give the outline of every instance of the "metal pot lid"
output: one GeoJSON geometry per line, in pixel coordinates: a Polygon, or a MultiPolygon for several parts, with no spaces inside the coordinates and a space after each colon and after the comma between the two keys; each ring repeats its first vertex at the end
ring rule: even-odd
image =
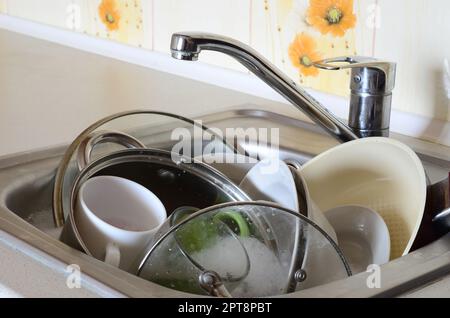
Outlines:
{"type": "MultiPolygon", "coordinates": [[[[136,149],[136,143],[148,148],[175,151],[180,155],[187,157],[194,157],[197,151],[202,151],[206,146],[226,152],[239,153],[234,147],[229,145],[224,138],[199,122],[177,115],[165,112],[137,110],[119,113],[104,118],[94,123],[77,136],[66,151],[57,169],[53,193],[53,213],[55,225],[59,227],[64,224],[71,208],[70,198],[72,189],[81,171],[79,166],[80,160],[79,148],[84,142],[97,133],[104,131],[115,132],[129,136],[136,149]],[[180,140],[186,141],[190,139],[192,148],[182,147],[180,140]]],[[[109,138],[105,138],[99,146],[88,153],[93,160],[104,157],[121,149],[117,143],[111,143],[109,138]]],[[[122,146],[128,147],[129,145],[122,144],[122,146]]],[[[114,138],[114,133],[109,137],[114,138]]]]}
{"type": "MultiPolygon", "coordinates": [[[[189,204],[204,208],[226,202],[249,201],[250,199],[241,189],[230,181],[227,177],[211,167],[194,159],[188,163],[188,158],[163,150],[146,148],[148,149],[134,149],[120,150],[98,159],[81,171],[75,182],[71,192],[71,208],[60,239],[67,244],[101,260],[103,256],[93,253],[85,243],[79,231],[77,222],[74,214],[77,194],[84,182],[93,177],[104,176],[114,176],[132,180],[148,189],[159,198],[165,207],[167,214],[171,215],[175,208],[189,204]]],[[[170,227],[161,227],[160,231],[168,230],[170,227]]],[[[252,220],[254,224],[259,224],[259,220],[252,220]]]]}
{"type": "Polygon", "coordinates": [[[166,287],[189,293],[222,297],[261,297],[276,296],[325,284],[351,276],[351,270],[343,254],[332,238],[311,220],[298,213],[267,202],[231,202],[203,209],[175,222],[170,218],[165,222],[172,226],[164,228],[156,234],[152,247],[142,259],[138,272],[138,276],[166,287]],[[275,246],[264,238],[268,235],[274,239],[275,246]],[[254,224],[252,220],[264,220],[264,223],[254,224]]]}

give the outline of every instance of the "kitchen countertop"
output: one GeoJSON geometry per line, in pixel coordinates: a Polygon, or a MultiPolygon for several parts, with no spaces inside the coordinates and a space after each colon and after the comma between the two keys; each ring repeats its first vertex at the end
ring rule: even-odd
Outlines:
{"type": "Polygon", "coordinates": [[[86,275],[80,274],[79,288],[68,288],[67,282],[69,281],[69,286],[74,287],[77,281],[69,277],[73,272],[67,265],[55,259],[2,231],[0,231],[0,297],[81,297],[85,298],[98,297],[122,297],[124,296],[101,283],[100,283],[86,275]]]}
{"type": "Polygon", "coordinates": [[[169,74],[134,65],[4,30],[0,31],[0,156],[59,144],[67,144],[89,125],[102,117],[121,111],[136,109],[150,109],[176,113],[185,116],[191,116],[209,112],[235,108],[245,104],[257,105],[262,109],[270,109],[299,118],[303,117],[299,111],[289,105],[275,102],[169,74]]]}

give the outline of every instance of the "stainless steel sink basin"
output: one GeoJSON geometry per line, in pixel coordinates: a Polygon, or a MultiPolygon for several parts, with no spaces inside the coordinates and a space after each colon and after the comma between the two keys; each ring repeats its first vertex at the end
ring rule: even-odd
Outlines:
{"type": "MultiPolygon", "coordinates": [[[[156,285],[105,264],[65,245],[57,239],[60,229],[54,228],[51,205],[54,175],[65,148],[59,147],[50,149],[6,157],[0,160],[0,229],[13,235],[65,263],[79,265],[83,273],[88,275],[123,294],[132,297],[184,297],[191,296],[156,285]]],[[[344,280],[288,295],[294,297],[370,297],[414,295],[424,288],[428,291],[435,286],[443,286],[438,283],[450,278],[450,233],[434,242],[408,255],[384,265],[381,269],[382,281],[381,288],[370,289],[365,282],[370,273],[363,273],[344,280]]],[[[336,141],[323,133],[314,125],[271,113],[256,111],[234,111],[202,116],[204,125],[223,129],[233,127],[274,127],[280,129],[280,151],[283,159],[295,159],[301,162],[305,162],[325,150],[336,145],[336,141]]],[[[431,183],[439,182],[445,178],[450,170],[450,149],[415,139],[394,135],[393,138],[399,139],[412,147],[419,155],[423,162],[431,183]]],[[[265,147],[255,147],[251,145],[243,146],[250,152],[263,158],[271,148],[265,147]]]]}

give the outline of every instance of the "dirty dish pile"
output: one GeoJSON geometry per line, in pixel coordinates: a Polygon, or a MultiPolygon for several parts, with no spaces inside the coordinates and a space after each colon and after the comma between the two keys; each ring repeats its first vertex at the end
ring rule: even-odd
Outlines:
{"type": "MultiPolygon", "coordinates": [[[[206,209],[218,209],[224,204],[234,205],[252,200],[245,192],[212,167],[194,160],[188,163],[189,159],[167,151],[140,147],[130,136],[116,132],[105,131],[87,136],[88,140],[79,147],[78,165],[81,171],[74,184],[69,215],[61,236],[62,241],[104,262],[152,281],[161,276],[160,270],[155,272],[154,264],[164,261],[164,255],[153,251],[176,228],[180,228],[173,237],[176,244],[163,251],[171,262],[164,264],[170,275],[156,281],[166,287],[203,294],[221,296],[273,296],[347,277],[351,274],[349,267],[335,242],[327,233],[299,213],[304,206],[307,214],[310,205],[302,201],[309,196],[297,189],[293,175],[286,164],[278,160],[269,163],[273,165],[268,177],[274,180],[280,174],[276,188],[280,188],[288,181],[284,197],[278,196],[267,199],[279,201],[278,205],[268,202],[252,203],[218,212],[206,220],[200,220],[206,209]],[[116,151],[91,162],[90,153],[86,148],[97,146],[97,142],[114,135],[114,141],[124,145],[129,145],[132,149],[116,151]],[[209,275],[214,272],[215,278],[226,283],[220,292],[210,288],[208,276],[202,276],[206,282],[191,282],[192,278],[202,274],[209,275]],[[320,255],[335,267],[331,272],[318,273],[312,254],[320,255]],[[193,271],[181,270],[184,274],[191,273],[192,277],[178,277],[174,274],[182,264],[188,264],[193,271]],[[298,201],[297,193],[301,193],[302,204],[298,201]],[[258,210],[268,210],[272,213],[263,213],[258,210]],[[186,221],[198,218],[197,222],[186,221]],[[151,263],[147,261],[153,254],[151,263]],[[263,268],[262,264],[272,265],[263,268]]],[[[256,166],[250,174],[259,173],[264,162],[256,166]]]]}
{"type": "MultiPolygon", "coordinates": [[[[241,202],[251,201],[247,194],[215,170],[199,162],[186,163],[187,159],[162,150],[134,148],[115,152],[91,163],[86,161],[76,182],[72,194],[73,209],[69,212],[69,221],[65,224],[61,239],[70,245],[80,249],[100,260],[147,279],[178,290],[220,296],[273,296],[347,277],[351,272],[334,239],[316,225],[300,214],[297,190],[291,170],[282,162],[275,160],[269,178],[275,178],[282,171],[281,177],[290,181],[287,195],[280,199],[281,205],[268,202],[254,203],[233,207],[241,202]],[[192,282],[192,278],[207,275],[217,273],[217,279],[226,283],[220,292],[210,288],[206,282],[192,282]],[[226,210],[211,212],[206,220],[200,217],[209,209],[218,209],[224,204],[231,204],[226,210]],[[317,259],[327,260],[327,270],[317,274],[317,259]],[[154,252],[164,238],[173,243],[159,252],[154,252]],[[283,202],[290,202],[288,208],[282,208],[283,202]],[[191,274],[179,278],[176,273],[191,274]],[[167,190],[171,190],[171,198],[167,196],[167,190]],[[177,227],[176,235],[169,236],[177,227]],[[161,268],[168,269],[162,273],[161,268]]],[[[284,182],[280,181],[277,186],[281,187],[284,182]]],[[[302,200],[308,196],[302,193],[302,200]]],[[[309,205],[301,202],[308,209],[309,205]]]]}
{"type": "MultiPolygon", "coordinates": [[[[252,297],[275,296],[326,284],[365,270],[369,264],[383,264],[408,252],[417,232],[425,202],[426,183],[423,168],[414,152],[402,144],[385,138],[369,138],[346,143],[321,154],[304,165],[286,163],[276,158],[267,158],[259,161],[239,153],[220,138],[213,139],[221,150],[193,158],[189,149],[184,154],[172,147],[154,148],[162,139],[137,138],[139,134],[106,129],[103,122],[83,132],[70,147],[57,174],[54,197],[55,220],[57,224],[63,219],[64,225],[60,239],[67,244],[103,262],[163,286],[184,292],[221,297],[252,297]],[[104,144],[113,144],[112,151],[105,151],[104,144]]],[[[168,117],[193,125],[188,119],[169,114],[168,117]]]]}

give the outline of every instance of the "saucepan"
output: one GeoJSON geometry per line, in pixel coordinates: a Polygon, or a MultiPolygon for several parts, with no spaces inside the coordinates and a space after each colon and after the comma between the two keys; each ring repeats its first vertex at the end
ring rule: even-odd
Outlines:
{"type": "Polygon", "coordinates": [[[80,173],[80,163],[90,162],[121,149],[130,147],[159,149],[177,152],[181,155],[192,157],[205,152],[206,147],[217,149],[224,152],[241,153],[222,136],[205,126],[200,122],[175,114],[165,112],[142,110],[135,110],[119,113],[100,119],[88,127],[77,136],[66,150],[56,173],[53,195],[53,215],[56,228],[63,226],[68,217],[71,206],[70,197],[75,181],[80,173]],[[125,133],[130,138],[117,138],[114,132],[125,133]],[[107,130],[111,134],[102,134],[107,130]],[[83,147],[86,151],[79,151],[83,147]],[[183,147],[176,148],[178,144],[183,147]],[[93,142],[96,146],[92,147],[93,142]]]}
{"type": "Polygon", "coordinates": [[[450,172],[448,176],[439,182],[428,186],[427,193],[427,203],[422,223],[419,232],[418,238],[414,244],[412,249],[417,249],[427,245],[433,242],[449,232],[450,230],[450,172]]]}
{"type": "MultiPolygon", "coordinates": [[[[134,137],[118,132],[105,131],[91,134],[86,140],[81,143],[78,152],[78,165],[81,171],[72,189],[70,211],[60,239],[71,246],[83,251],[89,255],[101,259],[103,255],[93,255],[91,248],[84,241],[78,229],[79,221],[74,217],[79,190],[87,180],[101,176],[112,176],[132,181],[151,191],[162,203],[168,215],[181,206],[194,206],[200,208],[204,208],[226,202],[247,201],[251,199],[225,176],[210,166],[175,153],[163,150],[145,148],[134,137]],[[104,141],[115,142],[131,148],[114,152],[90,163],[90,153],[95,146],[104,141]]],[[[109,198],[97,198],[105,201],[109,198]]]]}

